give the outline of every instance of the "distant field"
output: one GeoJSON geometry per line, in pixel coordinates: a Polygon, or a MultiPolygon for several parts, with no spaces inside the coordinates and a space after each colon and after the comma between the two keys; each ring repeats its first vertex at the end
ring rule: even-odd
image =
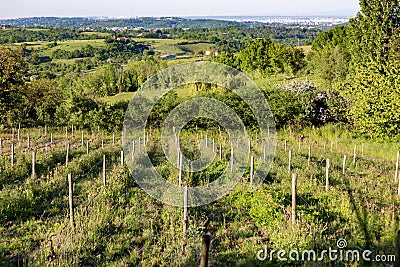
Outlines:
{"type": "Polygon", "coordinates": [[[42,51],[41,55],[44,55],[51,56],[53,52],[54,51],[58,49],[69,51],[72,51],[80,49],[88,45],[90,45],[96,48],[97,47],[105,47],[106,45],[104,41],[104,39],[99,39],[95,40],[73,40],[60,42],[56,42],[59,44],[56,46],[51,48],[47,48],[44,46],[41,47],[42,51]]]}
{"type": "Polygon", "coordinates": [[[82,34],[91,36],[94,35],[100,36],[103,37],[107,37],[112,35],[110,33],[98,32],[82,32],[82,34]]]}
{"type": "Polygon", "coordinates": [[[141,38],[134,38],[134,41],[141,43],[146,43],[155,47],[155,51],[159,53],[164,54],[182,55],[190,53],[190,54],[194,54],[199,51],[203,51],[208,49],[212,49],[214,46],[213,44],[205,43],[179,45],[179,43],[185,42],[187,40],[179,39],[163,39],[141,38]]]}

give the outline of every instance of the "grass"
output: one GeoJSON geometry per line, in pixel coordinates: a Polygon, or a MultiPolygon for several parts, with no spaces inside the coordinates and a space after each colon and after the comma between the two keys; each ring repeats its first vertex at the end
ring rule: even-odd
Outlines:
{"type": "MultiPolygon", "coordinates": [[[[395,235],[398,229],[400,199],[397,195],[397,185],[393,178],[394,163],[393,159],[386,160],[387,155],[395,155],[399,145],[388,143],[380,148],[375,142],[366,143],[365,156],[358,156],[355,166],[349,157],[346,176],[341,174],[343,153],[350,144],[357,144],[366,141],[352,138],[343,129],[329,126],[319,129],[308,128],[298,132],[279,131],[277,137],[277,151],[271,171],[262,185],[255,191],[249,190],[249,169],[246,170],[238,186],[230,194],[207,206],[189,209],[189,220],[185,252],[182,252],[182,209],[165,205],[151,198],[136,185],[126,167],[119,166],[120,134],[116,133],[117,140],[113,146],[111,134],[85,132],[85,139],[90,142],[89,155],[80,144],[80,131],[76,131],[76,138],[70,136],[71,150],[70,166],[65,166],[64,129],[48,129],[54,133],[55,143],[46,156],[43,148],[36,148],[49,141],[36,129],[23,129],[22,144],[17,146],[17,169],[10,169],[7,149],[1,157],[0,177],[15,173],[16,182],[0,179],[2,188],[0,192],[0,265],[13,266],[21,264],[45,266],[64,265],[151,266],[197,266],[200,256],[202,235],[205,231],[211,234],[213,240],[210,252],[210,266],[277,266],[279,261],[261,262],[256,259],[256,253],[267,245],[271,249],[299,250],[315,248],[319,251],[336,246],[336,239],[345,238],[350,249],[362,248],[370,250],[377,254],[394,254],[395,235]],[[291,228],[291,175],[288,171],[288,153],[284,151],[284,139],[293,153],[292,171],[298,174],[297,201],[297,224],[291,228]],[[68,219],[67,187],[65,183],[65,175],[72,172],[74,181],[75,229],[71,228],[68,219]],[[38,177],[30,178],[30,152],[25,157],[23,151],[28,132],[38,154],[37,163],[38,177]],[[101,174],[101,162],[103,153],[107,159],[107,186],[103,188],[101,174]],[[331,161],[330,182],[329,190],[325,193],[325,161],[328,157],[331,161]],[[324,149],[324,144],[339,135],[338,144],[324,149]],[[308,145],[312,141],[312,155],[310,166],[307,165],[308,145]],[[306,136],[299,149],[298,143],[300,135],[306,136]],[[101,148],[101,139],[105,139],[105,148],[101,148]],[[24,165],[28,166],[25,173],[20,171],[24,165]]],[[[197,132],[189,129],[183,131],[180,136],[183,152],[190,142],[205,134],[223,144],[223,160],[229,160],[230,151],[227,136],[220,138],[217,129],[197,132]]],[[[177,169],[160,160],[157,153],[152,153],[155,164],[170,182],[177,183],[177,169]]],[[[157,141],[160,131],[154,128],[148,139],[147,151],[158,151],[157,141]]],[[[252,154],[256,156],[256,167],[260,162],[260,141],[253,139],[252,154]]],[[[1,132],[6,148],[10,143],[10,131],[6,129],[1,132]]],[[[284,266],[318,266],[305,262],[289,262],[284,266]]],[[[200,178],[205,179],[215,171],[212,167],[200,178]]],[[[365,266],[362,261],[351,266],[365,266]]],[[[185,182],[189,176],[183,174],[185,182]]]]}

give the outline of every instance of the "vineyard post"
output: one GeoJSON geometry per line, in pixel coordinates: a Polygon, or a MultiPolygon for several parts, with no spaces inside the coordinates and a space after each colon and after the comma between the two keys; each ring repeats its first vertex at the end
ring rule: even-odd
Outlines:
{"type": "Polygon", "coordinates": [[[82,131],[81,136],[81,145],[83,148],[84,144],[84,131],[82,131]]]}
{"type": "Polygon", "coordinates": [[[143,147],[146,148],[146,141],[147,141],[146,137],[146,133],[144,133],[143,140],[143,147]]]}
{"type": "Polygon", "coordinates": [[[215,152],[215,141],[213,137],[212,142],[212,150],[214,154],[215,152]]]}
{"type": "Polygon", "coordinates": [[[332,153],[333,149],[333,141],[331,141],[330,144],[330,150],[332,153]]]}
{"type": "Polygon", "coordinates": [[[65,137],[67,143],[68,137],[68,127],[66,127],[65,130],[65,137]]]}
{"type": "Polygon", "coordinates": [[[357,151],[357,147],[355,144],[353,154],[353,164],[356,165],[357,151]]]}
{"type": "Polygon", "coordinates": [[[115,144],[115,134],[113,133],[112,137],[113,147],[115,144]]]}
{"type": "Polygon", "coordinates": [[[74,228],[74,215],[73,198],[73,190],[72,175],[70,174],[68,174],[69,193],[69,207],[70,223],[72,228],[74,228]]]}
{"type": "Polygon", "coordinates": [[[186,239],[187,230],[188,222],[188,188],[186,185],[184,188],[184,198],[183,215],[183,238],[182,247],[182,251],[184,251],[186,244],[187,240],[186,239]]]}
{"type": "Polygon", "coordinates": [[[103,141],[102,139],[101,144],[102,149],[104,149],[104,139],[103,141]]]}
{"type": "Polygon", "coordinates": [[[397,154],[396,164],[395,173],[395,181],[396,183],[399,177],[399,165],[400,151],[398,151],[397,154]]]}
{"type": "Polygon", "coordinates": [[[45,135],[47,138],[47,125],[45,125],[45,135]]]}
{"type": "Polygon", "coordinates": [[[102,168],[103,166],[102,170],[103,186],[106,186],[106,156],[107,155],[103,154],[103,164],[102,168]]]}
{"type": "Polygon", "coordinates": [[[329,188],[329,175],[330,163],[330,159],[326,159],[326,180],[325,191],[328,192],[329,188]]]}
{"type": "Polygon", "coordinates": [[[121,166],[125,165],[124,164],[124,151],[121,151],[121,166]]]}
{"type": "Polygon", "coordinates": [[[208,148],[208,137],[206,134],[205,141],[205,148],[208,148]]]}
{"type": "Polygon", "coordinates": [[[292,156],[292,150],[289,150],[289,154],[288,169],[289,174],[291,171],[292,156]]]}
{"type": "Polygon", "coordinates": [[[18,128],[17,139],[18,142],[20,142],[20,138],[21,130],[22,129],[18,128]]]}
{"type": "Polygon", "coordinates": [[[179,153],[178,157],[179,165],[179,172],[178,183],[180,187],[182,184],[182,174],[183,164],[182,160],[183,162],[183,157],[182,153],[179,153]]]}
{"type": "Polygon", "coordinates": [[[209,251],[210,244],[211,238],[209,234],[204,234],[202,238],[202,243],[201,258],[200,267],[208,267],[209,251]]]}
{"type": "Polygon", "coordinates": [[[250,173],[250,186],[254,185],[253,184],[254,174],[254,156],[251,156],[251,160],[250,173]]]}
{"type": "Polygon", "coordinates": [[[287,152],[287,140],[285,140],[284,143],[284,151],[287,152]]]}
{"type": "Polygon", "coordinates": [[[221,162],[222,160],[222,144],[220,144],[219,147],[219,158],[221,162]]]}
{"type": "Polygon", "coordinates": [[[292,176],[292,203],[291,222],[291,226],[293,230],[296,223],[296,205],[297,187],[297,174],[293,173],[292,176]]]}
{"type": "Polygon", "coordinates": [[[11,166],[14,167],[14,151],[15,153],[14,148],[14,143],[12,143],[11,146],[11,166]]]}
{"type": "Polygon", "coordinates": [[[134,160],[135,148],[135,140],[133,140],[132,145],[132,154],[131,152],[132,162],[134,160]]]}
{"type": "Polygon", "coordinates": [[[348,156],[344,155],[343,161],[343,165],[342,172],[344,176],[346,172],[346,163],[347,157],[348,156]]]}
{"type": "Polygon", "coordinates": [[[35,178],[36,174],[36,169],[35,171],[36,167],[36,154],[34,150],[32,153],[32,178],[35,178]]]}
{"type": "Polygon", "coordinates": [[[308,153],[308,167],[310,167],[311,159],[311,143],[309,144],[308,153]]]}
{"type": "Polygon", "coordinates": [[[68,166],[69,160],[69,156],[70,144],[67,144],[66,157],[66,166],[68,166]]]}
{"type": "Polygon", "coordinates": [[[89,154],[89,143],[87,140],[86,145],[86,154],[89,154]]]}
{"type": "Polygon", "coordinates": [[[234,160],[234,149],[232,144],[231,149],[231,172],[233,172],[234,160]]]}
{"type": "Polygon", "coordinates": [[[248,152],[250,155],[251,151],[251,140],[249,140],[248,147],[248,152]]]}
{"type": "Polygon", "coordinates": [[[30,136],[28,133],[27,140],[27,149],[30,149],[30,136]]]}
{"type": "Polygon", "coordinates": [[[299,152],[301,149],[301,144],[302,142],[300,137],[299,139],[298,146],[299,152]]]}
{"type": "Polygon", "coordinates": [[[71,136],[74,137],[74,126],[72,123],[71,132],[71,136]]]}
{"type": "Polygon", "coordinates": [[[2,154],[2,140],[0,137],[0,157],[2,154]]]}
{"type": "Polygon", "coordinates": [[[265,162],[266,158],[266,145],[264,142],[263,147],[263,159],[265,162]]]}
{"type": "Polygon", "coordinates": [[[51,132],[50,137],[50,144],[53,144],[53,134],[51,132]]]}

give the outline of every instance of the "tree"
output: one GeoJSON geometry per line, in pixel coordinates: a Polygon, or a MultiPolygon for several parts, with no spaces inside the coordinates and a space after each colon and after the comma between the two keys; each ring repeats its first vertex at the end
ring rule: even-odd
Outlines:
{"type": "Polygon", "coordinates": [[[18,113],[18,109],[21,104],[20,98],[19,96],[20,90],[24,84],[24,77],[26,73],[27,68],[27,64],[24,58],[24,52],[23,47],[16,50],[12,50],[8,48],[0,47],[0,123],[6,123],[10,124],[14,122],[19,118],[18,113]]]}
{"type": "Polygon", "coordinates": [[[351,99],[352,103],[350,111],[350,116],[356,128],[362,133],[371,137],[382,138],[393,138],[399,135],[398,125],[400,124],[399,110],[400,106],[400,66],[399,53],[397,45],[400,37],[400,6],[398,0],[360,0],[361,10],[356,17],[351,22],[352,31],[351,46],[352,59],[351,72],[346,82],[342,85],[345,90],[345,94],[351,99]]]}

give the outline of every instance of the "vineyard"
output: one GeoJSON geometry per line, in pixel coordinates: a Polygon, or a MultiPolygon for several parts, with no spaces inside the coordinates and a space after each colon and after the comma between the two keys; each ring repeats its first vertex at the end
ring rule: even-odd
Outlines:
{"type": "MultiPolygon", "coordinates": [[[[265,248],[291,250],[312,249],[319,251],[336,246],[336,240],[345,239],[350,249],[371,250],[376,255],[399,255],[398,239],[400,195],[398,143],[378,143],[354,138],[338,127],[306,128],[300,132],[289,127],[277,132],[276,155],[270,172],[261,187],[253,191],[250,186],[253,169],[265,159],[265,146],[272,145],[266,140],[259,140],[257,134],[251,134],[251,158],[240,182],[230,194],[209,205],[185,209],[166,205],[153,199],[138,187],[127,166],[131,158],[122,149],[122,132],[108,133],[99,128],[89,131],[76,129],[72,126],[66,128],[2,129],[0,135],[0,265],[5,266],[98,266],[198,266],[202,256],[202,237],[210,236],[209,266],[276,266],[279,262],[257,260],[257,252],[265,248]]],[[[199,147],[206,144],[217,155],[209,168],[200,174],[192,175],[161,159],[162,151],[157,142],[158,129],[147,132],[147,136],[135,142],[137,149],[146,147],[164,178],[172,183],[193,186],[205,184],[219,177],[229,164],[233,146],[217,128],[205,130],[186,129],[179,134],[182,152],[187,157],[195,157],[199,147]]],[[[338,266],[353,264],[349,261],[342,261],[338,266]]],[[[296,266],[295,261],[282,264],[296,266]]]]}

